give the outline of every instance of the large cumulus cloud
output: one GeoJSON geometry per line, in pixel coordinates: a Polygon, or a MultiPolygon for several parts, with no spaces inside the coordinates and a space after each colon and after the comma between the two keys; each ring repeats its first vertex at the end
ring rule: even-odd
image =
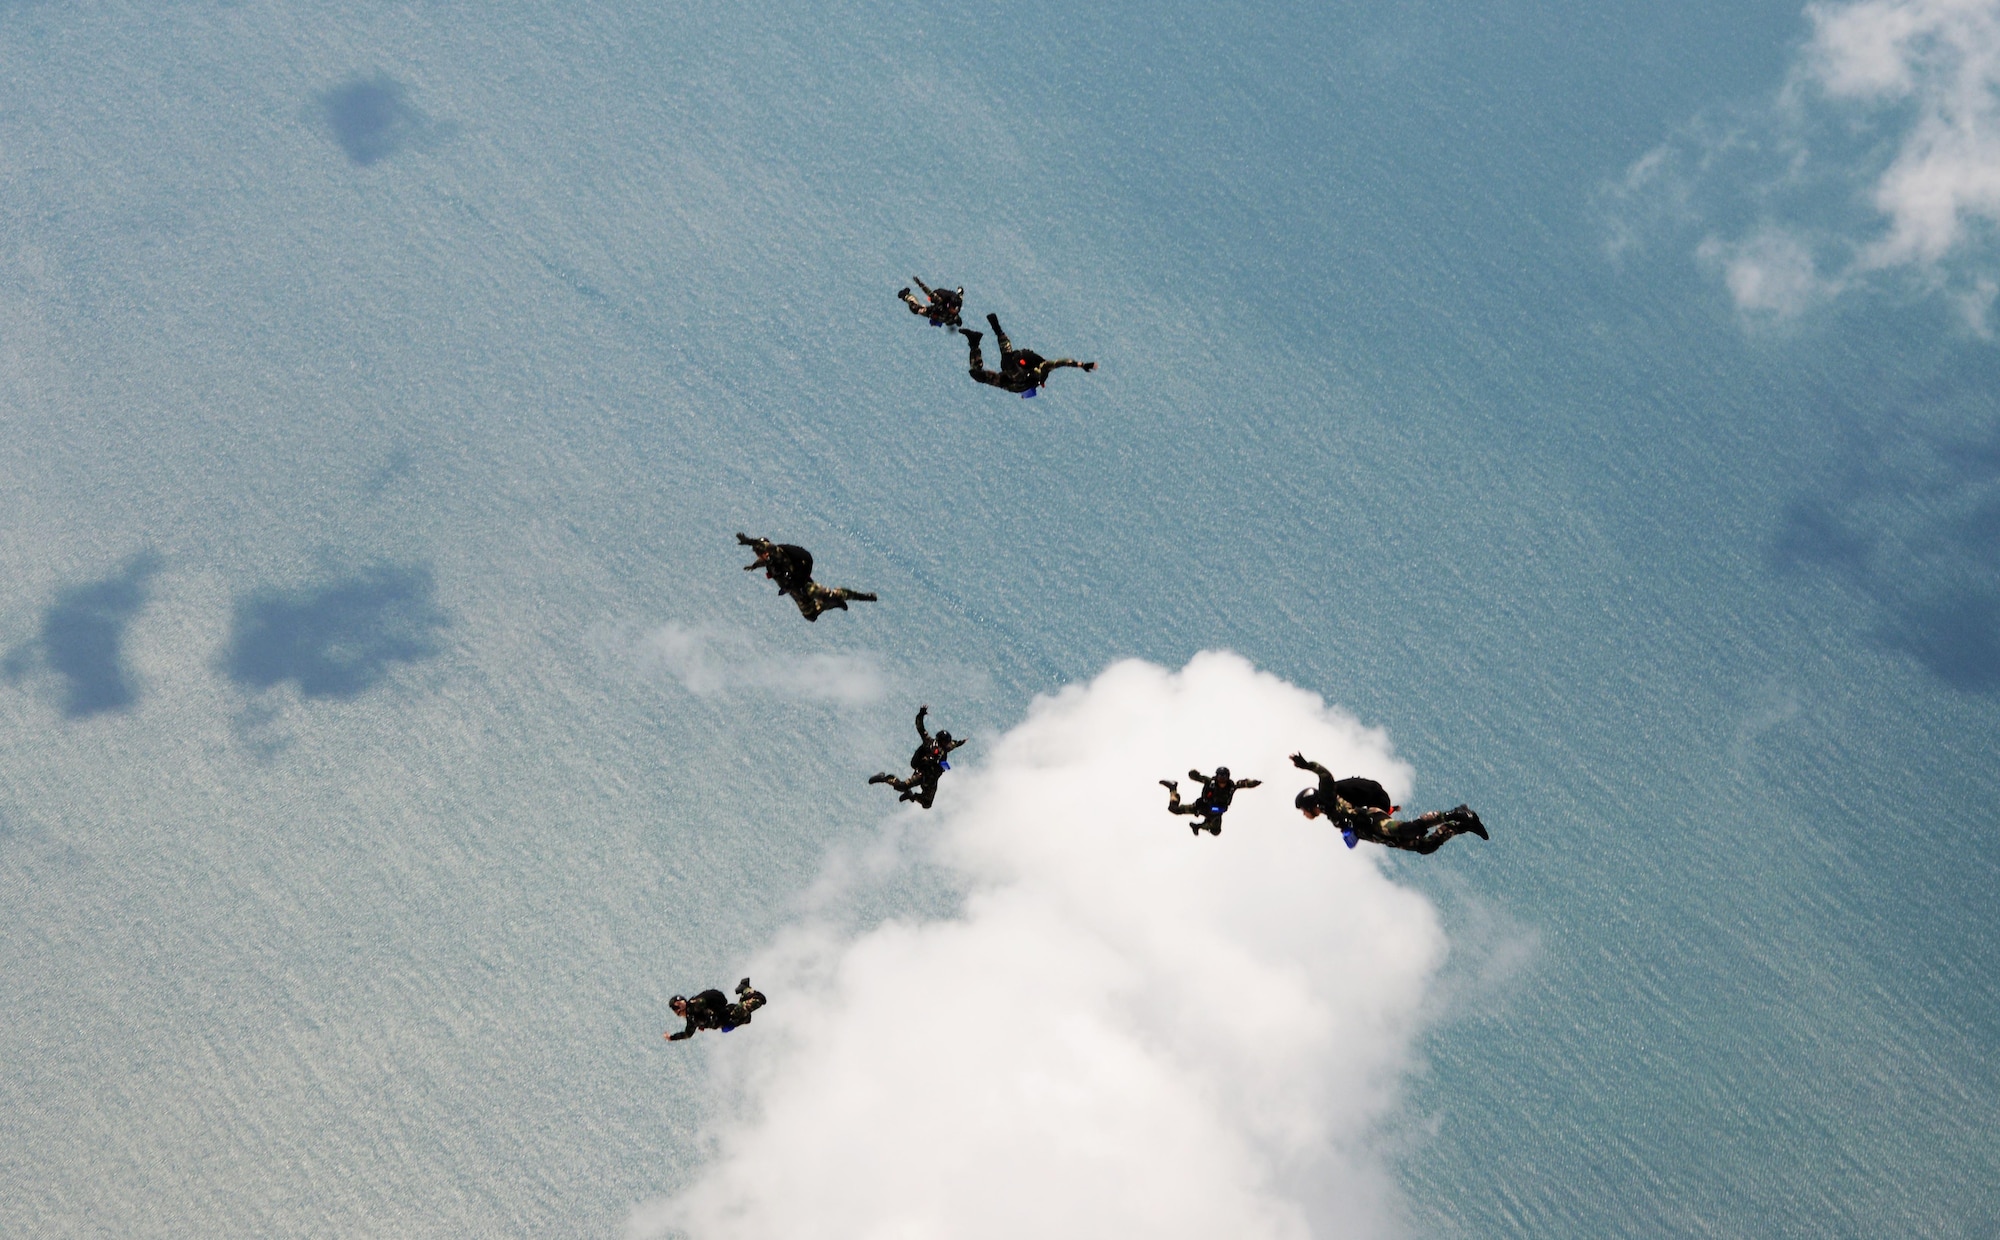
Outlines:
{"type": "Polygon", "coordinates": [[[772,1003],[748,1030],[698,1039],[725,1103],[706,1168],[678,1195],[634,1211],[632,1234],[701,1237],[1192,1237],[1283,1238],[1394,1234],[1399,1217],[1382,1137],[1445,943],[1431,904],[1387,877],[1380,852],[1345,849],[1334,832],[1291,809],[1292,792],[1310,782],[1285,761],[1294,748],[1407,793],[1412,773],[1392,756],[1383,735],[1230,654],[1201,654],[1179,673],[1132,661],[1034,705],[1022,725],[967,752],[980,761],[948,778],[935,812],[891,821],[885,837],[915,840],[926,861],[946,867],[967,894],[953,916],[890,920],[850,934],[832,918],[807,918],[751,963],[772,1003]],[[1167,814],[1158,780],[1221,763],[1267,784],[1241,794],[1220,838],[1196,838],[1167,814]]]}

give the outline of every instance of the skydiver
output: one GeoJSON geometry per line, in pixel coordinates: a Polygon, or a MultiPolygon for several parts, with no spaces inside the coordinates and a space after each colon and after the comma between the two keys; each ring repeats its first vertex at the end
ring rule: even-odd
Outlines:
{"type": "Polygon", "coordinates": [[[869,784],[886,783],[900,794],[899,801],[915,801],[924,809],[931,809],[941,775],[949,769],[948,754],[967,743],[965,739],[954,739],[948,730],[941,730],[934,736],[924,727],[928,706],[923,705],[916,714],[915,723],[921,742],[910,758],[912,773],[908,779],[899,779],[886,772],[878,773],[870,777],[869,784]]]}
{"type": "Polygon", "coordinates": [[[738,542],[754,550],[755,559],[744,571],[764,570],[768,579],[776,583],[780,593],[791,598],[807,621],[815,621],[825,611],[836,609],[846,610],[848,601],[877,601],[877,595],[844,588],[827,587],[812,580],[813,558],[805,548],[789,544],[773,544],[770,540],[737,533],[738,542]]]}
{"type": "Polygon", "coordinates": [[[740,981],[735,991],[739,1001],[731,1004],[720,990],[712,989],[701,992],[691,999],[676,995],[671,998],[670,1007],[676,1016],[686,1020],[686,1027],[678,1033],[669,1031],[663,1036],[670,1041],[686,1040],[700,1030],[713,1029],[727,1032],[751,1022],[753,1012],[767,1003],[766,996],[751,987],[750,979],[746,977],[740,981]]]}
{"type": "Polygon", "coordinates": [[[1202,791],[1191,804],[1182,804],[1176,780],[1158,781],[1171,792],[1168,807],[1169,814],[1195,816],[1201,820],[1190,824],[1192,834],[1198,836],[1204,829],[1219,837],[1222,817],[1230,806],[1236,791],[1260,786],[1261,779],[1233,780],[1227,766],[1219,766],[1211,778],[1191,769],[1188,777],[1202,784],[1202,791]]]}
{"type": "Polygon", "coordinates": [[[995,315],[990,313],[986,316],[1001,349],[1001,368],[999,372],[985,371],[981,348],[982,332],[960,328],[969,345],[969,374],[978,382],[1021,394],[1024,398],[1033,396],[1055,369],[1068,367],[1090,372],[1097,368],[1096,362],[1080,362],[1066,358],[1051,360],[1029,350],[1015,350],[995,315]]]}
{"type": "Polygon", "coordinates": [[[1397,820],[1391,816],[1399,810],[1378,782],[1358,777],[1336,780],[1328,769],[1296,752],[1290,757],[1294,766],[1318,775],[1319,787],[1300,791],[1294,805],[1310,820],[1324,815],[1339,828],[1349,849],[1366,840],[1386,847],[1428,855],[1459,834],[1473,834],[1485,841],[1491,837],[1476,813],[1463,804],[1445,812],[1432,811],[1410,820],[1397,820]]]}
{"type": "Polygon", "coordinates": [[[923,291],[927,304],[919,303],[908,286],[898,291],[898,297],[907,304],[912,313],[924,318],[934,327],[960,328],[962,324],[963,288],[950,289],[929,287],[919,278],[913,277],[914,285],[923,291]]]}

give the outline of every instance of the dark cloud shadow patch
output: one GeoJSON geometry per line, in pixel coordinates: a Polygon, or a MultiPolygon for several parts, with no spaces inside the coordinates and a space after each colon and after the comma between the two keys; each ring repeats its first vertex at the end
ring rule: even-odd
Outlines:
{"type": "Polygon", "coordinates": [[[384,680],[398,665],[425,661],[442,652],[441,635],[452,621],[434,603],[435,588],[431,573],[422,567],[375,566],[339,581],[293,590],[263,590],[240,599],[236,604],[230,638],[222,657],[222,670],[232,680],[245,688],[268,689],[292,681],[306,699],[346,699],[356,697],[384,680]]]}
{"type": "Polygon", "coordinates": [[[1774,572],[1824,572],[1873,602],[1877,613],[1873,636],[1881,646],[1906,655],[1947,686],[1969,693],[2000,693],[2000,417],[1983,394],[1971,410],[1933,395],[1943,413],[1923,398],[1865,431],[1850,431],[1844,461],[1834,475],[1789,506],[1772,547],[1774,572]]]}
{"type": "Polygon", "coordinates": [[[0,668],[10,680],[17,683],[33,671],[47,671],[60,682],[59,706],[66,717],[80,718],[131,710],[137,703],[140,691],[123,660],[125,629],[146,603],[150,578],[159,570],[159,558],[149,553],[134,558],[121,571],[109,577],[62,590],[44,613],[37,638],[11,651],[0,668]]]}
{"type": "Polygon", "coordinates": [[[448,135],[450,127],[434,122],[412,103],[409,89],[389,75],[379,73],[368,77],[356,76],[318,96],[319,112],[329,131],[353,165],[370,167],[408,147],[429,145],[448,135]]]}
{"type": "Polygon", "coordinates": [[[1908,654],[1944,682],[1965,691],[1987,693],[2000,690],[2000,594],[1966,590],[1941,598],[1912,602],[1903,606],[1884,627],[1881,635],[1887,644],[1908,654]]]}

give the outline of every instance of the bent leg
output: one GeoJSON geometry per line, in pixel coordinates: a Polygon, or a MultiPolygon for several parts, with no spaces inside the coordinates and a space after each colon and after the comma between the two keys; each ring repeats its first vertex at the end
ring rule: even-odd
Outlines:
{"type": "Polygon", "coordinates": [[[975,381],[985,384],[997,386],[1001,384],[1001,375],[985,369],[983,359],[980,333],[966,329],[961,329],[961,334],[967,339],[969,350],[968,370],[970,375],[975,381]]]}
{"type": "Polygon", "coordinates": [[[1003,355],[1012,352],[1011,342],[998,321],[996,314],[989,313],[986,317],[995,334],[996,340],[1003,355]]]}
{"type": "Polygon", "coordinates": [[[926,316],[928,311],[907,288],[899,291],[898,296],[909,308],[912,313],[921,316],[926,316]]]}

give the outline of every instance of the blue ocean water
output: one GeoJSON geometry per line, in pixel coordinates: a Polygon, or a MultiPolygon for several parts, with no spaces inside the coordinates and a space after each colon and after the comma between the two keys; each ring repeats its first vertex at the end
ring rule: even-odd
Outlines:
{"type": "Polygon", "coordinates": [[[991,736],[1041,693],[1131,654],[1171,663],[1223,645],[1385,727],[1418,772],[1418,806],[1476,805],[1496,835],[1403,867],[1453,918],[1462,965],[1412,1100],[1405,1189],[1423,1235],[1988,1235],[2000,1223],[1993,825],[2000,683],[1997,355],[1925,298],[1855,297],[1791,325],[1744,325],[1681,238],[1610,256],[1604,188],[1692,116],[1775,91],[1805,30],[1793,5],[970,6],[881,3],[770,8],[101,6],[0,5],[0,388],[7,691],[0,693],[1,1233],[599,1235],[697,1164],[702,1075],[657,1040],[668,994],[723,978],[785,919],[830,846],[865,831],[881,808],[853,776],[903,752],[914,699],[991,736]],[[744,632],[776,652],[879,651],[895,691],[855,711],[756,694],[694,696],[631,655],[638,634],[670,621],[744,632]],[[960,283],[1021,342],[1102,362],[1027,403],[967,383],[959,341],[916,323],[891,297],[911,274],[960,283]],[[885,604],[805,625],[738,570],[738,528],[811,545],[828,579],[879,589],[885,604]]]}

